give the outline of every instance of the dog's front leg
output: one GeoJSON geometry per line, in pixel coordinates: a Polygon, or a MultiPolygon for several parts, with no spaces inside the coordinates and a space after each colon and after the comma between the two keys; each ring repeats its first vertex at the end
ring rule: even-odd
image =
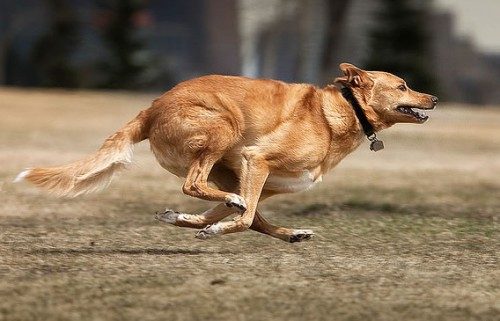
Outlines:
{"type": "Polygon", "coordinates": [[[247,147],[242,152],[242,161],[240,185],[240,191],[241,195],[247,204],[247,209],[240,217],[233,221],[216,223],[201,230],[196,234],[196,238],[204,239],[221,234],[226,234],[243,231],[249,228],[252,224],[262,189],[269,174],[269,168],[266,160],[263,154],[259,152],[258,147],[247,147]]]}
{"type": "Polygon", "coordinates": [[[295,229],[278,226],[274,225],[269,222],[256,210],[256,215],[250,228],[258,232],[269,235],[276,238],[283,240],[283,241],[292,243],[299,242],[312,239],[310,238],[314,236],[313,230],[303,229],[295,229]]]}

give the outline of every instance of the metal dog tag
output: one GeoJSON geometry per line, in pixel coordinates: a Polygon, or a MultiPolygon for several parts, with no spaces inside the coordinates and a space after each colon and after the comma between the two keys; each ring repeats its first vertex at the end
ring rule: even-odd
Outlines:
{"type": "Polygon", "coordinates": [[[370,150],[377,152],[378,151],[384,149],[384,146],[383,141],[375,139],[375,140],[372,141],[370,145],[370,150]]]}

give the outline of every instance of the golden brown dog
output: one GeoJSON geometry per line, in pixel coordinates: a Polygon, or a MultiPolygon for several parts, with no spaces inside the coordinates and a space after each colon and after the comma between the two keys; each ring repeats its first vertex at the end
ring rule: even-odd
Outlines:
{"type": "MultiPolygon", "coordinates": [[[[153,102],[151,107],[143,111],[116,133],[109,137],[95,154],[85,159],[65,166],[28,169],[20,174],[16,180],[24,179],[57,195],[64,196],[75,196],[105,187],[114,173],[131,162],[132,145],[148,138],[152,150],[161,166],[177,176],[186,178],[183,188],[185,194],[206,200],[220,202],[216,207],[198,215],[185,214],[169,210],[157,215],[157,219],[178,226],[200,228],[196,236],[202,239],[217,235],[243,231],[249,228],[289,242],[295,242],[310,238],[313,232],[275,226],[266,221],[257,210],[258,202],[272,195],[306,190],[322,179],[321,177],[361,144],[365,132],[353,105],[334,85],[322,89],[306,84],[288,84],[280,81],[251,79],[240,77],[211,75],[190,80],[179,84],[153,102]],[[222,221],[225,217],[235,213],[239,214],[233,221],[222,221]],[[208,182],[213,182],[218,188],[211,187],[208,182]]],[[[334,84],[348,89],[375,133],[396,123],[424,123],[428,117],[413,109],[433,109],[438,101],[436,97],[411,90],[402,79],[385,72],[365,71],[344,62],[339,66],[344,75],[334,80],[334,84]]]]}

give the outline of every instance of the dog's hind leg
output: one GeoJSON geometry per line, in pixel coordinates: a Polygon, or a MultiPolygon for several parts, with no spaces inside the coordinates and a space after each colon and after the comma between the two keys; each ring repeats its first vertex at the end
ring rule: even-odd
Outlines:
{"type": "MultiPolygon", "coordinates": [[[[237,207],[228,206],[223,204],[219,204],[213,208],[200,214],[187,214],[171,210],[167,210],[162,213],[158,213],[154,216],[157,220],[177,226],[195,228],[203,228],[211,224],[218,222],[228,216],[239,211],[237,207]]],[[[234,172],[220,164],[214,164],[207,179],[214,183],[222,190],[228,191],[236,193],[238,189],[238,179],[234,172]]],[[[203,186],[207,185],[206,178],[204,178],[202,184],[203,186]]],[[[214,190],[215,192],[220,193],[229,194],[218,190],[214,190]]],[[[206,167],[204,171],[210,171],[206,167]]],[[[192,177],[190,180],[193,181],[192,177]]],[[[200,186],[198,182],[198,187],[200,186]]]]}
{"type": "Polygon", "coordinates": [[[208,186],[208,178],[213,166],[219,158],[213,154],[209,154],[209,155],[195,159],[189,169],[183,188],[183,192],[188,195],[202,199],[212,201],[217,201],[224,202],[229,207],[235,207],[241,211],[245,211],[247,206],[245,200],[239,195],[234,193],[230,193],[215,189],[208,186]]]}

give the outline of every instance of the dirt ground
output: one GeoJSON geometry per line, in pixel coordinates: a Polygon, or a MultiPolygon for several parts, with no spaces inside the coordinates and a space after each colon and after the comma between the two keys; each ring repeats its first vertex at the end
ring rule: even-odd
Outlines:
{"type": "Polygon", "coordinates": [[[143,94],[17,90],[0,88],[0,308],[0,320],[440,320],[499,320],[500,310],[499,220],[500,214],[500,109],[441,105],[424,125],[398,125],[380,134],[387,148],[379,153],[370,152],[365,143],[311,191],[272,198],[261,205],[264,215],[280,225],[313,229],[317,235],[312,241],[290,244],[250,231],[203,241],[194,238],[195,230],[168,226],[153,220],[154,212],[166,207],[194,213],[206,210],[211,204],[181,194],[181,181],[159,167],[149,150],[147,141],[137,145],[134,166],[114,180],[106,191],[73,199],[55,199],[25,184],[11,184],[12,179],[23,168],[36,165],[56,165],[77,159],[95,150],[106,137],[150,103],[153,95],[143,94]]]}

